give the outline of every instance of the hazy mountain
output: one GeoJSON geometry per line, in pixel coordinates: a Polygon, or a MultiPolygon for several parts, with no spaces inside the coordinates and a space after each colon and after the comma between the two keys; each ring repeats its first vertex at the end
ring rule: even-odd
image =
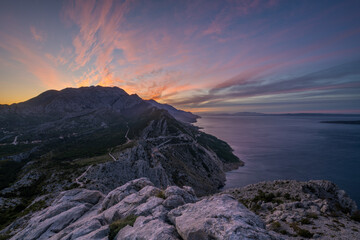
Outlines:
{"type": "Polygon", "coordinates": [[[260,116],[267,115],[263,113],[251,112],[238,112],[236,113],[208,113],[206,114],[205,112],[204,117],[205,115],[210,116],[260,116]]]}
{"type": "Polygon", "coordinates": [[[207,116],[300,116],[319,117],[349,117],[360,116],[360,114],[341,114],[321,113],[268,113],[248,112],[238,112],[236,113],[206,113],[202,115],[207,116]]]}
{"type": "Polygon", "coordinates": [[[192,123],[196,122],[196,119],[200,118],[200,116],[195,115],[190,112],[179,110],[170,105],[166,104],[161,104],[157,102],[154,100],[147,100],[147,102],[156,107],[160,109],[162,109],[166,110],[174,117],[178,120],[180,121],[192,123]]]}

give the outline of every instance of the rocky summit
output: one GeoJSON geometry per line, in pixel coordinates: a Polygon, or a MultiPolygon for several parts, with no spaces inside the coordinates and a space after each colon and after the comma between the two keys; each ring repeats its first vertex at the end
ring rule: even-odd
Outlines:
{"type": "MultiPolygon", "coordinates": [[[[201,196],[217,192],[225,183],[225,172],[241,166],[242,162],[233,154],[230,146],[225,142],[201,131],[196,127],[190,124],[197,116],[154,101],[146,101],[134,94],[130,95],[118,87],[98,87],[69,88],[59,91],[50,90],[34,98],[22,103],[0,106],[0,216],[0,230],[26,214],[33,200],[46,195],[55,195],[63,191],[80,187],[106,194],[129,181],[146,176],[156,187],[165,188],[170,185],[191,186],[201,196]]],[[[32,209],[40,206],[38,202],[32,209]]]]}
{"type": "Polygon", "coordinates": [[[293,239],[302,239],[306,238],[317,239],[360,239],[360,213],[355,202],[346,194],[344,190],[339,189],[334,183],[323,180],[314,180],[306,182],[302,182],[291,180],[279,180],[275,181],[263,182],[249,185],[243,188],[231,189],[221,193],[222,194],[226,193],[231,195],[241,202],[260,217],[265,223],[267,228],[276,238],[293,239]]]}
{"type": "Polygon", "coordinates": [[[359,239],[360,224],[353,218],[357,212],[356,204],[341,190],[332,183],[327,181],[311,181],[307,182],[285,181],[264,182],[247,186],[243,188],[229,190],[205,197],[197,197],[194,190],[190,187],[169,186],[163,189],[156,187],[148,178],[139,178],[131,181],[117,188],[105,195],[101,191],[78,188],[61,192],[56,195],[47,195],[33,201],[29,208],[28,214],[18,219],[1,232],[9,234],[9,239],[35,239],[122,239],[146,239],[155,240],[162,239],[173,240],[240,239],[257,239],[261,240],[282,239],[359,239]],[[40,204],[41,210],[36,206],[40,204]]]}
{"type": "Polygon", "coordinates": [[[74,189],[62,192],[45,208],[19,219],[7,228],[14,234],[10,239],[32,239],[36,240],[47,239],[146,239],[156,240],[161,239],[175,240],[180,239],[264,239],[277,239],[266,231],[264,222],[256,215],[230,195],[226,194],[198,199],[191,187],[170,186],[165,189],[156,188],[147,178],[140,178],[129,182],[115,189],[106,195],[96,190],[74,189]]]}

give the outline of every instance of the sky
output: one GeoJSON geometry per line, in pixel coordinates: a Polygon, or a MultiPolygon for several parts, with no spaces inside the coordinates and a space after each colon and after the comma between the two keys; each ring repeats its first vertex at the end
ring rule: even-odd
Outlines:
{"type": "Polygon", "coordinates": [[[128,1],[112,0],[53,1],[0,0],[0,104],[9,104],[24,101],[37,95],[46,90],[95,85],[120,87],[130,94],[136,94],[145,99],[152,99],[194,112],[239,112],[248,111],[269,113],[300,112],[343,113],[360,113],[360,1],[340,0],[252,0],[188,0],[132,0],[128,1]]]}

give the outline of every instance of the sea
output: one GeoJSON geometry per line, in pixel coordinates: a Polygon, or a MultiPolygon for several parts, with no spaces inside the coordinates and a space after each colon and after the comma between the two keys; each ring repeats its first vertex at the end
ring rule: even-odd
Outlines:
{"type": "Polygon", "coordinates": [[[360,125],[320,123],[324,121],[349,121],[360,120],[360,116],[347,116],[325,115],[321,116],[303,115],[262,115],[258,116],[202,116],[195,125],[201,127],[204,132],[211,134],[227,142],[233,149],[235,154],[246,164],[234,171],[227,172],[225,189],[239,187],[258,182],[281,179],[291,179],[303,181],[321,179],[330,180],[346,191],[351,198],[355,200],[360,208],[360,125]]]}

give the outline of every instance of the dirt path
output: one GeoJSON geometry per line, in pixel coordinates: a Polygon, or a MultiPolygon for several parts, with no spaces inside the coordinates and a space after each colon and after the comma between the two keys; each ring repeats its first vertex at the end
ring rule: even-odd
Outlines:
{"type": "Polygon", "coordinates": [[[83,187],[84,185],[85,184],[81,181],[79,180],[83,177],[84,177],[85,174],[89,171],[92,166],[91,164],[80,176],[75,179],[75,181],[78,185],[79,183],[79,187],[83,187]]]}

